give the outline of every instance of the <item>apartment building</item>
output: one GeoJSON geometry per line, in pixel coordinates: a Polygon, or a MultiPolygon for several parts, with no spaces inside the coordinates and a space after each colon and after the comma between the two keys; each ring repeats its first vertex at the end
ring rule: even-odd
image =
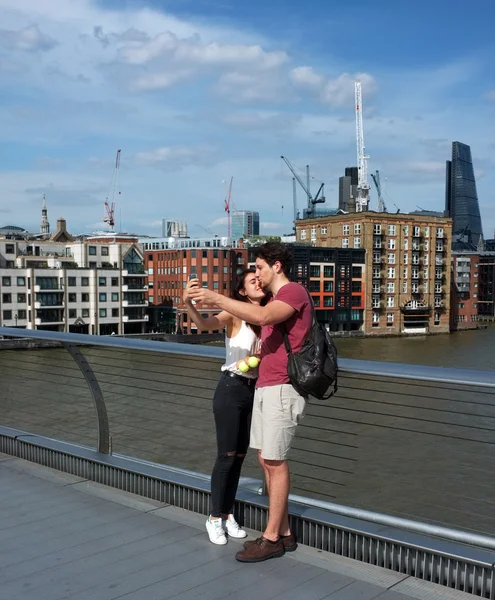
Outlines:
{"type": "MultiPolygon", "coordinates": [[[[169,238],[145,238],[141,240],[144,248],[145,266],[148,276],[148,299],[150,310],[150,328],[155,331],[190,333],[198,333],[196,325],[189,320],[182,298],[184,289],[191,275],[196,275],[201,281],[203,286],[230,296],[238,275],[247,265],[247,251],[241,243],[227,238],[214,237],[197,239],[169,238]]],[[[201,313],[208,316],[219,311],[211,307],[201,307],[201,313]]]]}
{"type": "Polygon", "coordinates": [[[363,331],[368,335],[391,335],[448,332],[450,327],[450,271],[451,249],[451,219],[426,215],[377,213],[370,212],[343,214],[298,220],[296,224],[296,237],[299,242],[309,242],[312,246],[364,250],[366,254],[364,274],[365,301],[363,331]]]}
{"type": "Polygon", "coordinates": [[[479,255],[469,252],[460,253],[453,250],[452,256],[451,291],[451,331],[477,328],[478,319],[479,283],[479,255]]]}
{"type": "Polygon", "coordinates": [[[145,333],[148,321],[146,293],[147,288],[142,249],[134,239],[116,241],[111,239],[102,241],[90,238],[75,240],[66,232],[65,221],[59,220],[56,231],[49,240],[25,233],[0,237],[0,324],[4,326],[92,334],[97,335],[145,333]]]}

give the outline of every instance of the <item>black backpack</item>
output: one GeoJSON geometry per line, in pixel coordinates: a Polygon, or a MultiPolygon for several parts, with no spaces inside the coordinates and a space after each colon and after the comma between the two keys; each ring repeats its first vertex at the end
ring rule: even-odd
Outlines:
{"type": "Polygon", "coordinates": [[[321,400],[330,398],[337,390],[338,369],[337,350],[332,338],[323,325],[316,320],[315,310],[311,296],[308,292],[312,310],[312,324],[303,346],[299,352],[293,354],[284,323],[279,324],[284,337],[284,344],[288,354],[288,375],[292,385],[301,396],[305,397],[312,396],[321,400]]]}

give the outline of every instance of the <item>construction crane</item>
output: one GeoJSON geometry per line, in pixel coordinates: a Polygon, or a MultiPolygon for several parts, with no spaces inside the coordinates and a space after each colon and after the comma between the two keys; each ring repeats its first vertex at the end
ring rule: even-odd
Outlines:
{"type": "Polygon", "coordinates": [[[202,225],[198,224],[195,226],[201,229],[213,237],[219,237],[218,234],[214,233],[211,229],[207,228],[202,225]]]}
{"type": "Polygon", "coordinates": [[[224,202],[224,209],[228,216],[228,238],[232,237],[231,236],[231,208],[233,204],[232,201],[232,193],[233,175],[230,180],[230,184],[227,187],[227,182],[224,180],[222,183],[226,184],[227,190],[227,196],[224,202]]]}
{"type": "MultiPolygon", "coordinates": [[[[324,183],[321,183],[319,190],[313,198],[309,188],[309,185],[305,184],[290,161],[285,157],[281,155],[281,158],[286,164],[292,173],[294,178],[299,184],[306,194],[308,199],[307,212],[308,217],[314,214],[314,205],[325,202],[325,198],[323,194],[324,188],[324,183]]],[[[309,182],[309,166],[307,166],[306,169],[308,184],[309,182]]],[[[295,213],[297,212],[295,208],[295,213]]]]}
{"type": "Polygon", "coordinates": [[[293,205],[294,225],[294,231],[296,227],[295,223],[298,218],[299,218],[299,214],[297,208],[297,189],[296,180],[297,179],[293,178],[293,205]]]}
{"type": "Polygon", "coordinates": [[[377,191],[378,199],[378,212],[388,212],[382,195],[382,191],[380,179],[380,175],[378,170],[374,173],[375,174],[371,173],[371,177],[375,185],[377,191]]]}
{"type": "Polygon", "coordinates": [[[369,196],[370,186],[368,183],[367,174],[368,160],[369,156],[365,154],[362,107],[362,98],[361,83],[358,79],[355,83],[356,124],[357,157],[358,167],[358,180],[356,206],[356,212],[362,212],[368,210],[369,206],[369,196]]]}
{"type": "MultiPolygon", "coordinates": [[[[109,225],[111,232],[114,232],[115,218],[115,193],[118,188],[118,177],[119,173],[121,149],[117,150],[115,165],[114,170],[112,176],[110,187],[109,194],[107,198],[104,203],[105,210],[105,214],[103,221],[109,225]]],[[[121,191],[118,191],[119,196],[120,195],[121,191]]]]}

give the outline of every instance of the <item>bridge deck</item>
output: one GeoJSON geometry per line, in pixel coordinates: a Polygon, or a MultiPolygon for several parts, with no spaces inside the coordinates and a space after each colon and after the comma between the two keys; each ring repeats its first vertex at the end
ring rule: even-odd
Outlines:
{"type": "Polygon", "coordinates": [[[207,540],[202,516],[197,515],[4,455],[0,455],[0,600],[108,600],[115,599],[136,600],[193,599],[214,600],[226,598],[266,600],[270,599],[341,600],[399,600],[420,599],[451,600],[473,598],[466,594],[447,589],[400,574],[301,547],[296,553],[255,565],[245,565],[235,561],[234,555],[241,543],[232,541],[225,547],[215,547],[207,540]]]}

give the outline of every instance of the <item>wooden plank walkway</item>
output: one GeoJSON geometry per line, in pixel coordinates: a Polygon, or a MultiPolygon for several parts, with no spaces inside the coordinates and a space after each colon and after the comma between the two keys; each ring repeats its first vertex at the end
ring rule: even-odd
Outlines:
{"type": "Polygon", "coordinates": [[[214,600],[231,597],[241,600],[303,600],[411,600],[459,600],[473,597],[385,570],[302,547],[295,553],[256,565],[240,564],[233,558],[241,543],[232,541],[225,547],[214,547],[207,539],[202,516],[191,513],[4,455],[0,455],[0,600],[161,600],[172,598],[179,600],[214,600]]]}

